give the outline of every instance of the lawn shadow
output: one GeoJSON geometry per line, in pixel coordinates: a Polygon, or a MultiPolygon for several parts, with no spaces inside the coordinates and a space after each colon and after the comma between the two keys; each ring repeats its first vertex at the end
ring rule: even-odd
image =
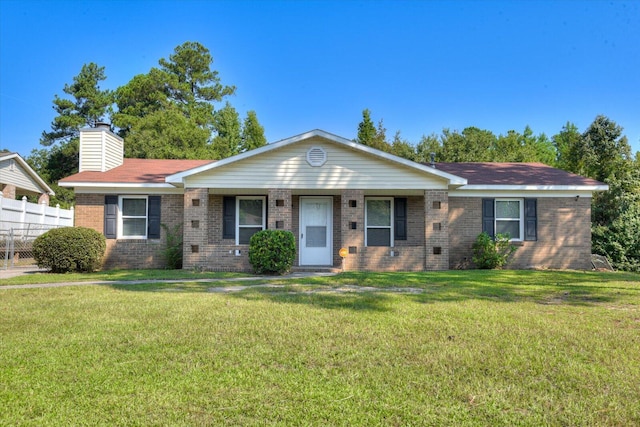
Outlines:
{"type": "Polygon", "coordinates": [[[139,292],[214,293],[226,295],[231,298],[260,301],[269,300],[277,303],[304,304],[330,309],[341,309],[379,311],[389,311],[398,297],[405,297],[415,302],[426,304],[480,300],[502,303],[530,302],[546,305],[590,306],[604,304],[637,304],[640,299],[640,275],[604,275],[600,273],[544,271],[477,271],[461,271],[406,273],[344,273],[333,277],[281,278],[234,281],[228,280],[206,281],[177,281],[169,283],[121,284],[109,285],[116,289],[139,292]]]}

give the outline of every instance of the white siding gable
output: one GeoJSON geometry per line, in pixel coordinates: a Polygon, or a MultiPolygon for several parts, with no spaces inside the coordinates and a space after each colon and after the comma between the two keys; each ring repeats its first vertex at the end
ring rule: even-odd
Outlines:
{"type": "Polygon", "coordinates": [[[20,164],[16,158],[12,158],[8,159],[0,160],[0,184],[10,184],[15,186],[16,188],[25,190],[40,194],[48,191],[48,189],[43,188],[20,164]]]}
{"type": "Polygon", "coordinates": [[[448,184],[447,179],[413,168],[318,137],[314,137],[303,141],[232,162],[223,166],[187,176],[184,181],[185,187],[198,188],[254,188],[258,189],[275,188],[308,189],[318,190],[327,189],[372,189],[381,190],[404,189],[447,189],[448,184]],[[307,154],[310,149],[319,147],[326,152],[326,161],[320,166],[311,166],[307,160],[307,154]]]}

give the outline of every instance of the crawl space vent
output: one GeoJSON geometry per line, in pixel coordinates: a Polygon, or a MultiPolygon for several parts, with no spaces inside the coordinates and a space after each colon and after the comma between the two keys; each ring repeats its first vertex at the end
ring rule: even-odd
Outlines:
{"type": "Polygon", "coordinates": [[[306,156],[308,164],[314,167],[319,167],[325,164],[327,160],[327,155],[324,149],[320,147],[315,146],[310,148],[307,152],[307,156],[306,156]]]}

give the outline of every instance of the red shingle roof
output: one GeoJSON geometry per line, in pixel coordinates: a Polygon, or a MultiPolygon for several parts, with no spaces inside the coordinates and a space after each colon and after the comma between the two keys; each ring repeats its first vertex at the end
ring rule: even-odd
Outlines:
{"type": "Polygon", "coordinates": [[[527,185],[544,186],[548,185],[561,186],[586,186],[603,185],[599,181],[574,174],[539,163],[484,163],[465,162],[461,163],[436,163],[436,168],[448,173],[467,179],[469,185],[527,185]]]}
{"type": "MultiPolygon", "coordinates": [[[[539,163],[482,163],[469,162],[465,163],[436,163],[436,169],[467,179],[469,185],[523,185],[586,186],[603,185],[598,181],[577,175],[539,163]]],[[[124,164],[106,172],[85,171],[65,178],[59,182],[109,183],[164,183],[166,176],[214,162],[213,160],[143,159],[124,159],[124,164]]]]}
{"type": "Polygon", "coordinates": [[[105,172],[86,171],[75,174],[60,180],[61,183],[68,182],[113,183],[164,183],[166,176],[207,164],[213,162],[212,160],[151,159],[124,159],[123,165],[117,167],[105,172]]]}

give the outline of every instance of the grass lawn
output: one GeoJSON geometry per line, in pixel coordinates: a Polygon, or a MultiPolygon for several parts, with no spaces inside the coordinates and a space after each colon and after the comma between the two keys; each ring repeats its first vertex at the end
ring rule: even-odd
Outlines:
{"type": "Polygon", "coordinates": [[[640,278],[639,274],[541,271],[449,271],[429,273],[346,273],[334,277],[276,280],[270,288],[247,282],[248,287],[236,292],[211,292],[225,286],[239,286],[238,282],[185,282],[176,284],[98,285],[35,289],[0,289],[0,425],[520,425],[640,425],[640,278]]]}

